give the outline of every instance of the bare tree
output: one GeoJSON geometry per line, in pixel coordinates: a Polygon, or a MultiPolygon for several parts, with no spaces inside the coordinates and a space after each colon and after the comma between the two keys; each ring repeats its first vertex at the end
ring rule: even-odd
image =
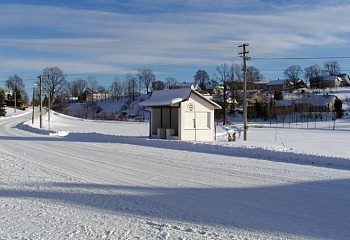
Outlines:
{"type": "Polygon", "coordinates": [[[218,74],[214,74],[215,79],[223,85],[223,92],[218,94],[222,96],[223,114],[223,125],[227,124],[226,123],[226,117],[227,101],[230,92],[229,89],[230,81],[231,83],[233,74],[231,70],[232,70],[232,65],[231,68],[228,64],[224,63],[219,66],[216,67],[216,70],[218,74]]]}
{"type": "Polygon", "coordinates": [[[87,81],[89,90],[90,90],[92,95],[91,98],[92,103],[93,101],[93,96],[99,86],[99,85],[98,81],[94,75],[90,75],[92,76],[89,76],[87,81]]]}
{"type": "Polygon", "coordinates": [[[60,68],[56,67],[46,67],[43,71],[42,76],[43,74],[43,90],[49,95],[50,101],[50,106],[52,105],[55,96],[57,97],[63,91],[66,86],[67,82],[65,78],[66,76],[60,68]]]}
{"type": "Polygon", "coordinates": [[[165,83],[163,81],[157,80],[153,82],[152,85],[152,90],[155,91],[161,90],[165,89],[165,83]]]}
{"type": "Polygon", "coordinates": [[[74,81],[75,88],[77,92],[77,96],[82,99],[82,97],[86,90],[88,85],[87,81],[83,79],[82,79],[79,78],[74,81]]]}
{"type": "Polygon", "coordinates": [[[336,75],[341,74],[341,69],[339,64],[337,60],[336,62],[335,60],[333,61],[326,61],[324,64],[324,70],[330,74],[328,75],[336,75]]]}
{"type": "Polygon", "coordinates": [[[304,74],[305,78],[306,78],[310,80],[312,78],[321,77],[323,73],[322,69],[321,68],[321,67],[316,64],[305,68],[304,70],[304,74]]]}
{"type": "MultiPolygon", "coordinates": [[[[107,100],[107,94],[109,94],[108,90],[106,86],[99,85],[97,89],[97,92],[101,94],[103,94],[104,98],[104,101],[106,104],[107,100]]],[[[101,97],[101,102],[103,102],[103,100],[101,97]]]]}
{"type": "Polygon", "coordinates": [[[127,73],[125,77],[126,85],[127,95],[128,93],[129,98],[132,97],[132,100],[135,101],[135,96],[137,93],[137,78],[133,75],[131,73],[127,73]]]}
{"type": "Polygon", "coordinates": [[[177,82],[175,78],[171,77],[167,77],[165,80],[165,84],[167,89],[171,89],[177,82]]]}
{"type": "Polygon", "coordinates": [[[17,108],[17,102],[19,103],[27,97],[27,95],[25,91],[25,86],[23,82],[23,79],[16,74],[12,76],[11,76],[6,80],[5,84],[7,88],[12,90],[12,100],[14,104],[14,107],[17,108]]]}
{"type": "Polygon", "coordinates": [[[232,76],[232,80],[239,82],[242,82],[243,80],[243,75],[242,68],[243,68],[241,64],[239,64],[232,62],[231,67],[232,76]]]}
{"type": "Polygon", "coordinates": [[[75,83],[76,80],[74,80],[70,82],[67,82],[66,86],[68,95],[73,98],[78,96],[77,93],[75,86],[76,86],[75,83]]]}
{"type": "Polygon", "coordinates": [[[247,69],[247,82],[252,82],[263,78],[263,76],[260,72],[260,70],[259,70],[253,66],[249,66],[247,69]]]}
{"type": "Polygon", "coordinates": [[[67,84],[67,91],[69,96],[78,98],[81,102],[83,101],[83,97],[84,93],[85,92],[87,87],[87,83],[86,80],[78,78],[75,79],[67,84]]]}
{"type": "Polygon", "coordinates": [[[23,79],[16,74],[14,75],[9,77],[8,80],[6,80],[5,84],[7,88],[14,90],[16,88],[21,92],[25,90],[25,84],[23,83],[23,79]]]}
{"type": "Polygon", "coordinates": [[[301,65],[294,65],[290,66],[286,69],[285,69],[283,73],[286,78],[290,81],[291,81],[296,85],[297,80],[299,80],[301,73],[302,75],[302,70],[300,66],[301,65]]]}
{"type": "Polygon", "coordinates": [[[144,84],[146,88],[146,93],[148,96],[150,88],[151,87],[151,83],[155,81],[155,76],[152,70],[150,69],[139,69],[137,73],[137,76],[139,80],[139,83],[144,84]]]}
{"type": "Polygon", "coordinates": [[[205,90],[207,89],[207,85],[210,81],[210,79],[208,73],[204,70],[199,69],[193,77],[194,77],[194,83],[199,85],[198,86],[203,90],[205,90]]]}
{"type": "Polygon", "coordinates": [[[118,77],[115,77],[115,78],[111,85],[111,91],[112,95],[114,95],[116,97],[117,101],[122,97],[122,85],[118,77]]]}

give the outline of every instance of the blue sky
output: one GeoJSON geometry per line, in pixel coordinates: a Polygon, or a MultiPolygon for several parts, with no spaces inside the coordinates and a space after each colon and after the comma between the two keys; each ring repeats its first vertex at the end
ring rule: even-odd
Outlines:
{"type": "Polygon", "coordinates": [[[231,0],[180,0],[176,1],[168,0],[157,1],[147,0],[118,1],[110,0],[65,0],[57,1],[31,0],[15,1],[0,0],[0,87],[9,76],[16,74],[23,78],[27,88],[31,89],[43,69],[48,66],[56,66],[62,69],[69,80],[95,75],[100,85],[108,87],[117,75],[123,81],[126,73],[134,73],[139,69],[149,68],[153,70],[158,80],[163,80],[167,77],[174,77],[180,82],[193,82],[193,76],[198,69],[205,69],[212,78],[217,66],[229,62],[241,63],[238,45],[247,41],[251,59],[247,64],[259,69],[265,78],[274,80],[283,77],[283,70],[292,65],[299,65],[304,68],[316,63],[322,67],[325,60],[337,60],[343,72],[350,73],[350,26],[349,21],[350,1],[338,0],[298,0],[294,1],[280,0],[249,0],[245,1],[231,0]]]}

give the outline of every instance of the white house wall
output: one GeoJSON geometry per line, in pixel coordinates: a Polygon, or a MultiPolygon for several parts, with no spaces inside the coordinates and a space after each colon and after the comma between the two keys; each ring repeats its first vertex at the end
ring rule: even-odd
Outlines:
{"type": "Polygon", "coordinates": [[[181,111],[180,126],[181,132],[180,130],[179,137],[183,140],[211,141],[214,140],[214,106],[208,102],[194,94],[191,94],[189,100],[181,103],[181,111]],[[194,108],[190,111],[190,105],[193,104],[194,108]]]}

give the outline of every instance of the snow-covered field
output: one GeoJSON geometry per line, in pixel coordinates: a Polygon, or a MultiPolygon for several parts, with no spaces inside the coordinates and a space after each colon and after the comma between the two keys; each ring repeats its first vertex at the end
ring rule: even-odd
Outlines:
{"type": "Polygon", "coordinates": [[[324,122],[308,128],[302,124],[288,128],[279,125],[251,124],[248,133],[248,141],[244,142],[241,135],[235,142],[227,142],[225,129],[217,127],[217,141],[208,143],[148,139],[148,123],[92,121],[78,119],[59,114],[51,114],[49,123],[44,115],[44,131],[38,128],[38,117],[32,126],[30,111],[13,113],[8,108],[8,117],[0,118],[0,206],[1,210],[0,239],[350,239],[350,119],[337,120],[334,132],[332,122],[324,122]]]}

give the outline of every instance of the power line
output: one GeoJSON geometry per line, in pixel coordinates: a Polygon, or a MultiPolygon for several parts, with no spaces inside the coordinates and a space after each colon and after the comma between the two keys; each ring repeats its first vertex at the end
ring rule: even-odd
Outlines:
{"type": "Polygon", "coordinates": [[[335,56],[332,56],[328,57],[256,57],[251,59],[254,60],[316,60],[333,59],[350,59],[350,57],[344,56],[339,56],[333,57],[335,56]]]}
{"type": "MultiPolygon", "coordinates": [[[[191,47],[191,51],[198,51],[227,52],[230,46],[217,46],[217,44],[207,43],[200,43],[192,41],[180,41],[176,40],[175,42],[180,44],[180,45],[173,44],[171,48],[168,46],[150,46],[152,45],[144,46],[140,45],[128,44],[123,43],[123,45],[118,44],[118,41],[127,39],[128,43],[135,42],[143,42],[147,43],[151,42],[166,43],[172,43],[171,39],[143,38],[139,39],[119,38],[114,39],[108,38],[95,39],[101,42],[101,44],[90,43],[72,42],[61,42],[59,43],[51,41],[54,39],[33,39],[36,40],[41,40],[45,42],[22,41],[6,40],[0,40],[0,44],[3,44],[15,46],[17,45],[30,46],[53,47],[62,49],[63,48],[67,50],[67,51],[71,51],[80,52],[85,48],[94,51],[101,49],[131,50],[142,51],[178,51],[181,49],[186,50],[190,47],[186,46],[182,46],[181,43],[196,44],[195,48],[191,47]],[[212,44],[213,48],[207,48],[212,44]],[[111,45],[116,43],[117,45],[111,45]]],[[[252,60],[315,60],[338,59],[350,59],[350,56],[323,56],[319,57],[256,57],[250,59],[252,60]]],[[[57,51],[57,49],[46,49],[49,51],[57,51]]],[[[32,39],[26,39],[29,40],[34,40],[32,39]]]]}

